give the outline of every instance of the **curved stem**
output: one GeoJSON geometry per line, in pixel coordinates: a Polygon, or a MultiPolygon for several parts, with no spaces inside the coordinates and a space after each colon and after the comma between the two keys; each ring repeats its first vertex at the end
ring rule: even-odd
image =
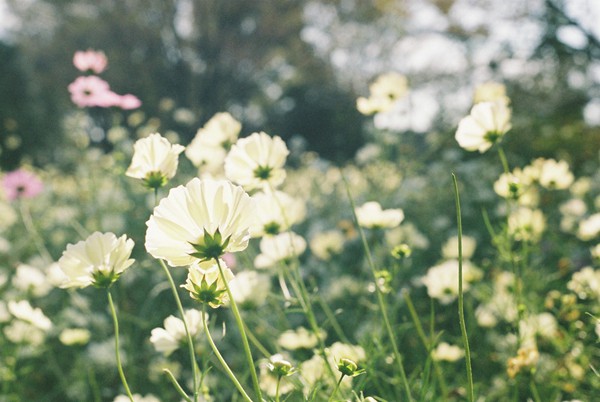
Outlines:
{"type": "Polygon", "coordinates": [[[213,340],[209,330],[206,318],[206,308],[203,304],[202,316],[202,320],[205,334],[214,353],[217,358],[221,364],[223,368],[238,390],[242,396],[245,401],[253,402],[252,401],[245,391],[242,386],[237,379],[220,353],[216,345],[213,340]]]}
{"type": "Polygon", "coordinates": [[[472,372],[470,350],[464,314],[463,279],[463,270],[462,257],[463,253],[462,246],[462,224],[459,194],[457,180],[455,174],[452,174],[456,206],[458,233],[458,253],[459,271],[458,286],[459,290],[458,299],[459,320],[465,351],[465,357],[468,382],[468,389],[467,389],[469,401],[474,402],[474,395],[473,376],[472,372]]]}
{"type": "Polygon", "coordinates": [[[334,389],[329,399],[328,398],[328,402],[331,402],[335,396],[337,392],[344,377],[344,374],[341,374],[339,380],[338,380],[334,389]]]}
{"type": "Polygon", "coordinates": [[[198,401],[198,368],[196,362],[193,341],[191,334],[188,327],[187,322],[181,301],[175,284],[168,268],[162,259],[158,259],[166,275],[168,280],[180,314],[183,322],[186,334],[189,354],[192,366],[193,378],[193,401],[196,402],[198,401]]]}
{"type": "Polygon", "coordinates": [[[397,346],[394,334],[388,317],[387,310],[381,289],[377,284],[377,280],[376,270],[363,228],[358,223],[358,219],[356,215],[356,206],[353,198],[351,194],[349,185],[344,175],[342,173],[342,177],[351,206],[353,217],[356,223],[365,252],[375,285],[375,288],[377,299],[382,316],[389,340],[390,340],[395,358],[402,381],[405,393],[408,401],[413,401],[412,395],[404,367],[402,357],[397,346]]]}
{"type": "Polygon", "coordinates": [[[262,395],[254,362],[245,330],[245,326],[238,309],[234,298],[232,294],[228,283],[224,275],[223,269],[218,258],[215,258],[216,263],[219,270],[220,277],[224,284],[228,295],[231,309],[236,321],[242,340],[244,350],[248,365],[249,366],[254,388],[258,401],[262,401],[262,395]]]}
{"type": "Polygon", "coordinates": [[[186,400],[186,402],[192,402],[192,401],[180,385],[170,370],[164,367],[163,371],[169,378],[175,388],[180,395],[180,396],[186,400]]]}
{"type": "Polygon", "coordinates": [[[119,375],[127,395],[131,402],[134,402],[133,396],[128,385],[122,366],[119,347],[119,328],[117,316],[115,308],[113,302],[111,293],[109,288],[107,288],[107,294],[110,310],[112,315],[115,333],[115,344],[116,358],[119,375]]]}

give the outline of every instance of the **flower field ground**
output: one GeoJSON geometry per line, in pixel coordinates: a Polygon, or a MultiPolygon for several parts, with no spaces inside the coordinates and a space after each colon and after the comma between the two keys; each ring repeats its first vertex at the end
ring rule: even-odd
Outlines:
{"type": "MultiPolygon", "coordinates": [[[[430,136],[369,126],[366,143],[351,160],[339,165],[268,132],[249,132],[235,116],[224,110],[204,122],[191,142],[183,143],[176,132],[157,130],[156,119],[142,113],[142,98],[114,93],[99,75],[107,64],[102,52],[87,51],[73,59],[81,74],[69,88],[77,109],[68,113],[63,122],[67,138],[50,163],[38,166],[24,162],[18,169],[0,173],[0,402],[39,401],[389,401],[598,401],[600,388],[600,174],[597,148],[586,161],[565,151],[525,158],[515,150],[513,133],[519,131],[519,115],[502,84],[489,82],[476,87],[470,109],[445,132],[430,136]]],[[[379,119],[410,95],[406,77],[392,72],[380,75],[357,101],[357,112],[379,119]]]]}

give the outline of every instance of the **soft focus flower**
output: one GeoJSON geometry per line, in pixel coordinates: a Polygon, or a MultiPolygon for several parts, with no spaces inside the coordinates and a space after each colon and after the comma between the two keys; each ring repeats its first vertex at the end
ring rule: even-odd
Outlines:
{"type": "Polygon", "coordinates": [[[507,366],[507,373],[510,378],[515,378],[520,371],[525,368],[533,368],[537,363],[539,359],[539,353],[536,346],[528,346],[520,348],[517,352],[517,356],[512,358],[508,359],[507,366]]]}
{"type": "MultiPolygon", "coordinates": [[[[151,394],[147,394],[146,397],[136,393],[137,394],[132,394],[133,398],[133,402],[160,402],[160,399],[155,396],[151,394]]],[[[125,395],[120,395],[115,398],[113,402],[130,402],[130,400],[129,396],[125,395]]]]}
{"type": "Polygon", "coordinates": [[[301,255],[306,250],[306,241],[300,236],[292,232],[284,232],[274,236],[267,236],[262,238],[260,244],[260,249],[261,253],[255,258],[254,262],[255,268],[268,268],[295,256],[301,255]]]}
{"type": "MultiPolygon", "coordinates": [[[[17,221],[18,217],[16,211],[12,208],[10,204],[1,200],[0,201],[0,216],[2,217],[0,220],[0,233],[11,226],[17,221]]],[[[5,242],[6,240],[0,242],[0,252],[5,252],[5,242]]]]}
{"type": "MultiPolygon", "coordinates": [[[[449,304],[457,298],[459,284],[458,282],[459,274],[458,270],[459,266],[458,260],[448,260],[429,269],[421,281],[427,288],[427,292],[430,297],[437,299],[443,304],[449,304]]],[[[467,291],[470,287],[470,283],[481,278],[481,271],[473,265],[467,261],[463,261],[463,292],[467,291]]]]}
{"type": "Polygon", "coordinates": [[[541,186],[550,189],[567,189],[574,181],[574,176],[565,160],[558,161],[551,159],[540,159],[541,166],[540,167],[539,182],[541,186]]]}
{"type": "Polygon", "coordinates": [[[163,258],[172,266],[187,266],[197,261],[218,258],[226,252],[234,252],[244,250],[248,245],[250,236],[249,229],[253,222],[255,206],[250,196],[240,187],[225,181],[194,178],[184,186],[179,186],[170,190],[168,196],[162,199],[147,222],[145,249],[156,258],[163,258]]]}
{"type": "Polygon", "coordinates": [[[520,341],[520,346],[535,346],[536,342],[536,335],[546,339],[552,339],[558,335],[558,324],[555,317],[549,313],[545,312],[543,313],[530,315],[519,321],[518,326],[520,341]]]}
{"type": "Polygon", "coordinates": [[[474,93],[473,104],[484,102],[491,102],[500,101],[505,103],[508,105],[510,101],[506,94],[506,89],[505,85],[500,83],[494,82],[486,82],[481,84],[476,87],[474,93]]]}
{"type": "Polygon", "coordinates": [[[48,317],[43,312],[40,308],[35,308],[26,300],[17,301],[8,301],[8,310],[14,317],[35,327],[44,331],[49,331],[52,327],[52,323],[48,317]]]}
{"type": "MultiPolygon", "coordinates": [[[[367,358],[366,353],[362,346],[349,344],[341,342],[336,342],[325,349],[328,363],[334,372],[338,371],[340,361],[344,359],[351,361],[357,366],[367,358]]],[[[347,376],[340,384],[346,387],[350,385],[352,380],[352,376],[347,376]]]]}
{"type": "Polygon", "coordinates": [[[105,233],[95,232],[85,240],[74,244],[69,244],[57,263],[68,279],[61,287],[78,287],[82,288],[91,285],[98,287],[108,287],[117,280],[124,271],[136,261],[130,257],[134,244],[133,240],[129,239],[124,235],[118,238],[112,233],[105,233]]]}
{"type": "Polygon", "coordinates": [[[185,150],[185,155],[193,164],[204,172],[215,174],[222,171],[225,158],[233,143],[235,143],[241,130],[241,123],[226,112],[216,114],[201,128],[197,132],[194,138],[185,150]]]}
{"type": "Polygon", "coordinates": [[[278,186],[285,180],[286,173],[283,167],[289,152],[284,141],[278,136],[272,137],[263,132],[252,134],[248,137],[238,140],[232,147],[225,160],[225,173],[227,178],[249,190],[258,189],[269,190],[278,186]]]}
{"type": "Polygon", "coordinates": [[[356,105],[359,112],[365,115],[369,115],[375,113],[385,112],[391,109],[397,101],[406,95],[408,91],[408,83],[405,76],[394,72],[381,75],[369,86],[370,94],[369,98],[359,97],[356,105]]]}
{"type": "Polygon", "coordinates": [[[191,298],[203,304],[207,304],[213,308],[217,308],[229,302],[229,297],[224,279],[229,284],[234,278],[232,271],[226,266],[224,261],[220,261],[223,272],[223,277],[221,277],[217,263],[213,261],[194,262],[189,268],[187,279],[185,284],[180,286],[187,289],[191,298]]]}
{"type": "Polygon", "coordinates": [[[286,394],[294,390],[295,386],[287,377],[296,372],[292,364],[281,355],[277,354],[270,357],[268,361],[263,362],[260,367],[260,377],[259,375],[260,388],[267,394],[272,397],[276,396],[278,391],[280,396],[286,394]]]}
{"type": "Polygon", "coordinates": [[[79,107],[109,107],[114,105],[117,101],[118,95],[111,91],[108,83],[104,80],[96,76],[79,76],[68,87],[71,97],[72,102],[76,104],[79,107]]]}
{"type": "Polygon", "coordinates": [[[28,171],[21,169],[19,169],[5,174],[2,180],[2,185],[6,197],[10,202],[20,198],[33,198],[40,194],[43,190],[43,182],[34,174],[28,171]]]}
{"type": "MultiPolygon", "coordinates": [[[[151,334],[150,341],[153,345],[155,350],[167,356],[179,348],[181,344],[187,341],[187,337],[183,320],[170,314],[163,322],[165,328],[156,328],[152,329],[151,334]]],[[[202,312],[194,309],[189,309],[184,312],[188,329],[192,337],[201,332],[203,328],[202,316],[202,312]]]]}
{"type": "Polygon", "coordinates": [[[82,72],[86,72],[90,71],[96,74],[99,74],[104,71],[107,65],[108,61],[106,56],[104,52],[89,49],[85,51],[79,51],[75,52],[73,59],[73,63],[76,68],[82,72]]]}
{"type": "Polygon", "coordinates": [[[342,232],[338,230],[331,230],[317,233],[310,241],[310,248],[312,253],[318,258],[322,260],[328,260],[335,255],[340,253],[343,249],[345,241],[345,238],[342,232]]]}
{"type": "Polygon", "coordinates": [[[600,300],[600,270],[595,270],[591,267],[587,266],[578,271],[573,274],[571,279],[567,284],[567,288],[575,293],[579,299],[583,299],[600,300]]]}
{"type": "Polygon", "coordinates": [[[141,100],[134,95],[130,94],[126,94],[124,95],[120,95],[116,102],[115,102],[114,106],[120,107],[121,109],[126,110],[136,109],[140,107],[142,103],[141,100]]]}
{"type": "MultiPolygon", "coordinates": [[[[442,249],[442,254],[445,259],[454,259],[458,258],[458,236],[453,236],[447,240],[442,249]]],[[[463,235],[462,238],[462,255],[463,259],[470,259],[473,255],[477,244],[475,239],[469,236],[463,235]]]]}
{"type": "Polygon", "coordinates": [[[447,361],[452,362],[456,361],[460,359],[464,356],[464,350],[459,347],[455,345],[451,345],[445,342],[440,342],[435,349],[431,351],[432,359],[439,361],[447,361]]]}
{"type": "MultiPolygon", "coordinates": [[[[318,337],[312,332],[303,327],[299,327],[295,330],[287,330],[280,334],[277,341],[278,345],[288,350],[305,349],[313,349],[318,343],[318,337]]],[[[321,338],[325,339],[325,333],[321,329],[321,338]]]]}
{"type": "Polygon", "coordinates": [[[175,175],[178,165],[178,156],[185,148],[179,144],[172,145],[168,140],[157,133],[152,133],[148,137],[137,140],[134,146],[134,153],[131,164],[125,174],[130,177],[144,180],[145,185],[150,188],[158,188],[162,186],[175,175]]]}
{"type": "Polygon", "coordinates": [[[400,209],[392,209],[382,210],[381,205],[375,201],[370,201],[357,208],[356,209],[356,214],[359,226],[366,228],[393,228],[399,225],[404,218],[404,212],[400,209]]]}
{"type": "Polygon", "coordinates": [[[82,328],[67,328],[60,332],[59,339],[61,343],[68,346],[75,345],[84,345],[88,343],[90,339],[91,335],[90,331],[86,329],[82,328]]]}
{"type": "Polygon", "coordinates": [[[243,308],[252,308],[260,306],[264,304],[271,290],[271,278],[267,275],[261,274],[252,270],[247,270],[238,273],[230,283],[230,289],[237,305],[243,308]]]}
{"type": "Polygon", "coordinates": [[[260,192],[252,196],[256,203],[256,218],[255,223],[251,228],[251,233],[252,237],[260,237],[266,235],[275,235],[287,230],[293,225],[302,221],[306,214],[306,210],[304,202],[300,199],[294,198],[283,192],[279,191],[273,192],[260,192]]]}
{"type": "Polygon", "coordinates": [[[577,232],[577,236],[582,240],[587,241],[594,239],[600,232],[600,213],[596,213],[583,220],[579,223],[579,227],[577,232]]]}
{"type": "Polygon", "coordinates": [[[39,268],[24,264],[19,264],[12,279],[12,285],[18,289],[27,292],[31,292],[32,295],[36,297],[42,297],[49,293],[53,286],[47,279],[45,274],[39,268]]]}
{"type": "Polygon", "coordinates": [[[511,213],[508,218],[508,231],[516,240],[525,241],[538,241],[546,227],[546,222],[542,211],[536,209],[532,209],[524,207],[520,207],[511,213]]]}
{"type": "Polygon", "coordinates": [[[504,102],[482,102],[473,106],[469,116],[463,118],[460,122],[455,135],[456,140],[461,147],[469,151],[478,151],[482,153],[488,150],[494,144],[499,141],[502,137],[511,127],[510,121],[511,115],[510,109],[504,102]]]}

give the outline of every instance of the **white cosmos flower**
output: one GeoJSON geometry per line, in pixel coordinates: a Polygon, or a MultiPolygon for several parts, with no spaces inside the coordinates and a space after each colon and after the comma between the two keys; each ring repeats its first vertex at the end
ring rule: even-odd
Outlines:
{"type": "Polygon", "coordinates": [[[274,266],[276,263],[301,254],[305,251],[307,244],[304,238],[292,232],[286,232],[273,236],[269,236],[261,238],[260,247],[261,253],[255,258],[254,263],[256,268],[268,268],[274,266]]]}
{"type": "Polygon", "coordinates": [[[234,144],[225,160],[225,173],[227,178],[249,190],[258,189],[262,189],[267,190],[279,186],[285,179],[286,173],[283,167],[289,152],[284,141],[278,136],[272,137],[263,132],[250,134],[250,136],[239,140],[234,144]]]}
{"type": "MultiPolygon", "coordinates": [[[[164,328],[152,328],[150,340],[156,350],[162,353],[166,356],[170,355],[174,351],[185,341],[187,336],[184,323],[180,318],[170,315],[164,321],[164,328]]],[[[191,309],[184,312],[187,325],[191,336],[198,334],[203,329],[202,314],[199,310],[191,309]]]]}
{"type": "Polygon", "coordinates": [[[258,273],[257,271],[251,270],[238,272],[233,280],[229,283],[231,292],[238,306],[251,308],[260,306],[264,304],[271,289],[271,278],[267,275],[258,273]]]}
{"type": "Polygon", "coordinates": [[[43,312],[40,308],[35,308],[26,300],[17,301],[8,301],[8,311],[16,318],[44,331],[47,331],[52,328],[52,323],[48,317],[43,312]]]}
{"type": "Polygon", "coordinates": [[[370,201],[357,208],[356,213],[358,223],[361,227],[368,228],[393,228],[398,226],[404,218],[404,212],[400,209],[392,209],[382,210],[381,205],[375,201],[370,201]]]}
{"type": "Polygon", "coordinates": [[[252,196],[255,200],[257,205],[256,214],[257,219],[251,230],[252,237],[260,237],[266,235],[274,235],[287,230],[293,225],[302,221],[306,214],[306,210],[304,202],[285,193],[280,191],[273,192],[260,192],[252,196]]]}
{"type": "Polygon", "coordinates": [[[460,359],[464,356],[464,350],[459,347],[455,345],[451,345],[445,342],[440,342],[436,348],[431,352],[433,360],[440,361],[445,361],[454,362],[460,359]]]}
{"type": "MultiPolygon", "coordinates": [[[[449,304],[457,298],[458,294],[459,260],[448,260],[429,269],[425,276],[421,278],[421,282],[427,287],[427,292],[429,297],[439,299],[441,304],[449,304]]],[[[482,275],[481,271],[469,262],[464,260],[463,265],[463,291],[467,291],[470,287],[470,283],[480,279],[482,275]]]]}
{"type": "Polygon", "coordinates": [[[223,170],[223,165],[226,155],[232,144],[236,142],[241,129],[241,123],[234,119],[228,112],[216,113],[202,128],[200,128],[197,132],[194,138],[185,150],[185,155],[195,166],[208,173],[215,174],[223,170]]]}
{"type": "Polygon", "coordinates": [[[564,160],[558,161],[551,159],[543,159],[540,168],[539,182],[541,186],[550,189],[566,189],[574,182],[574,176],[569,167],[568,163],[564,160]]]}
{"type": "Polygon", "coordinates": [[[69,244],[59,260],[58,265],[68,279],[60,286],[64,288],[71,287],[85,287],[92,285],[99,287],[109,287],[135,260],[130,258],[134,244],[133,240],[129,239],[124,235],[118,238],[112,233],[105,233],[95,232],[84,241],[80,241],[76,245],[69,244]]]}
{"type": "Polygon", "coordinates": [[[194,178],[184,186],[179,186],[170,190],[168,196],[162,199],[147,222],[147,228],[145,245],[147,251],[156,258],[163,258],[172,266],[187,266],[197,261],[217,258],[226,252],[234,252],[243,250],[247,247],[250,236],[249,229],[253,222],[255,206],[254,201],[242,188],[227,181],[194,178]]]}
{"type": "Polygon", "coordinates": [[[546,227],[546,220],[541,210],[524,207],[520,207],[509,214],[508,220],[508,230],[509,234],[513,235],[516,240],[527,241],[538,241],[546,227]]]}
{"type": "Polygon", "coordinates": [[[126,172],[127,176],[144,180],[146,186],[153,188],[157,188],[162,186],[175,175],[178,165],[178,156],[185,148],[179,144],[172,145],[168,140],[157,133],[153,133],[147,137],[138,140],[134,145],[134,153],[131,164],[126,172]]]}
{"type": "Polygon", "coordinates": [[[226,286],[224,279],[228,285],[234,278],[232,271],[226,266],[224,260],[219,260],[221,266],[223,271],[223,277],[220,274],[218,266],[214,261],[210,261],[196,262],[189,267],[187,279],[185,284],[180,286],[187,289],[191,298],[201,303],[205,303],[213,308],[217,308],[229,302],[229,297],[226,286]]]}
{"type": "Polygon", "coordinates": [[[381,112],[385,112],[391,109],[397,101],[406,95],[408,91],[408,82],[406,76],[394,72],[390,72],[379,76],[370,86],[370,94],[369,98],[359,97],[357,100],[357,108],[360,113],[367,115],[381,112]]]}
{"type": "Polygon", "coordinates": [[[501,138],[511,127],[510,121],[511,117],[511,113],[510,109],[505,102],[499,101],[494,102],[483,102],[475,104],[471,110],[470,115],[463,118],[460,122],[454,137],[461,147],[469,151],[478,151],[482,153],[488,150],[494,143],[498,142],[501,138]]]}

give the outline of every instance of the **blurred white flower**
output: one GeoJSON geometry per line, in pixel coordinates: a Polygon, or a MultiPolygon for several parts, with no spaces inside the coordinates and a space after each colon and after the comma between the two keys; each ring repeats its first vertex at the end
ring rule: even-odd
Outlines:
{"type": "Polygon", "coordinates": [[[511,212],[508,218],[508,231],[516,240],[525,241],[538,241],[546,227],[546,223],[545,218],[541,210],[522,207],[519,208],[511,212]]]}
{"type": "Polygon", "coordinates": [[[32,295],[36,297],[42,297],[49,293],[53,287],[41,270],[32,266],[24,264],[20,264],[16,269],[15,274],[12,279],[12,285],[19,290],[26,292],[31,292],[32,295]]]}
{"type": "Polygon", "coordinates": [[[317,233],[310,241],[310,250],[316,257],[322,260],[330,260],[333,256],[342,252],[344,246],[345,238],[342,232],[338,230],[331,230],[317,233]]]}
{"type": "Polygon", "coordinates": [[[408,82],[406,76],[394,72],[390,72],[379,76],[369,87],[370,93],[369,98],[361,97],[357,99],[356,105],[359,112],[365,115],[369,115],[381,112],[385,112],[391,109],[397,101],[406,95],[408,91],[408,82]]]}
{"type": "Polygon", "coordinates": [[[583,220],[579,223],[579,227],[577,232],[577,236],[584,241],[588,241],[594,239],[600,232],[600,213],[596,213],[583,220]]]}
{"type": "Polygon", "coordinates": [[[458,346],[449,344],[445,342],[440,342],[435,349],[431,351],[431,356],[433,360],[454,362],[460,360],[464,355],[464,350],[458,346]]]}
{"type": "Polygon", "coordinates": [[[540,185],[549,189],[567,189],[574,181],[574,176],[565,160],[558,161],[551,159],[542,159],[540,170],[539,181],[540,185]]]}
{"type": "Polygon", "coordinates": [[[284,232],[274,236],[267,236],[262,238],[260,244],[260,249],[261,253],[255,258],[254,263],[255,267],[260,269],[272,267],[279,262],[302,254],[306,248],[306,241],[300,236],[292,232],[284,232]]]}
{"type": "Polygon", "coordinates": [[[148,137],[137,140],[134,146],[134,153],[131,164],[125,174],[130,177],[144,180],[145,185],[150,188],[158,188],[162,186],[175,175],[178,165],[178,155],[186,149],[179,144],[172,145],[168,140],[157,133],[152,133],[148,137]]]}
{"type": "Polygon", "coordinates": [[[245,307],[257,307],[264,304],[271,290],[271,278],[267,275],[261,274],[255,271],[249,270],[238,272],[233,280],[229,283],[232,294],[238,306],[245,307]]]}
{"type": "Polygon", "coordinates": [[[278,136],[272,137],[263,132],[250,134],[250,136],[239,140],[234,144],[225,159],[225,173],[227,178],[249,190],[258,189],[268,190],[277,187],[284,181],[286,174],[284,167],[289,152],[284,141],[278,136]]]}
{"type": "Polygon", "coordinates": [[[15,320],[3,328],[3,333],[8,340],[14,343],[22,343],[37,346],[41,345],[45,339],[45,331],[28,322],[15,320]]]}
{"type": "MultiPolygon", "coordinates": [[[[442,249],[442,255],[444,259],[458,259],[458,236],[453,236],[447,240],[442,249]]],[[[477,244],[475,239],[472,237],[464,235],[462,238],[462,253],[463,259],[470,259],[473,255],[477,244]]]]}
{"type": "MultiPolygon", "coordinates": [[[[136,393],[137,394],[132,394],[133,398],[133,402],[161,402],[160,399],[155,396],[151,394],[147,394],[146,397],[136,393]]],[[[130,402],[130,400],[129,396],[125,395],[120,395],[115,398],[113,402],[130,402]]]]}
{"type": "Polygon", "coordinates": [[[291,363],[279,354],[277,354],[270,357],[268,361],[264,361],[260,366],[260,373],[259,377],[260,388],[268,395],[272,397],[276,396],[278,391],[280,395],[284,395],[294,390],[295,387],[293,382],[289,380],[288,375],[282,375],[280,380],[278,382],[279,375],[276,374],[277,368],[283,367],[283,371],[289,370],[292,374],[294,371],[291,363]]]}
{"type": "Polygon", "coordinates": [[[254,224],[250,229],[252,237],[260,237],[266,235],[274,235],[287,230],[293,225],[302,221],[306,215],[306,210],[305,203],[301,200],[293,197],[281,191],[273,192],[260,192],[252,196],[256,203],[256,219],[254,224]]]}
{"type": "Polygon", "coordinates": [[[14,317],[24,322],[31,324],[37,328],[46,331],[50,330],[52,327],[52,323],[48,317],[44,314],[40,308],[33,308],[27,300],[17,301],[8,301],[8,310],[14,317]]]}
{"type": "Polygon", "coordinates": [[[88,343],[90,339],[91,335],[90,331],[86,329],[82,328],[67,328],[60,332],[59,338],[60,342],[65,345],[69,346],[74,345],[83,345],[88,343]]]}
{"type": "MultiPolygon", "coordinates": [[[[155,350],[167,356],[179,348],[180,345],[185,342],[187,337],[183,320],[170,314],[163,322],[165,328],[156,328],[152,329],[151,334],[150,341],[153,345],[155,350]]],[[[184,311],[185,317],[189,332],[192,337],[198,334],[203,329],[202,316],[202,312],[194,309],[184,311]]]]}
{"type": "Polygon", "coordinates": [[[197,167],[202,171],[212,174],[216,174],[223,171],[223,166],[226,155],[230,149],[232,144],[236,142],[241,129],[241,123],[236,120],[228,112],[216,113],[202,128],[200,128],[197,132],[194,138],[186,149],[185,154],[188,159],[197,167]]]}
{"type": "Polygon", "coordinates": [[[473,104],[484,102],[491,102],[500,101],[505,103],[508,105],[510,101],[506,94],[506,89],[505,85],[497,82],[490,82],[492,81],[480,84],[475,88],[473,100],[473,104]]]}
{"type": "Polygon", "coordinates": [[[382,210],[381,205],[375,201],[370,201],[357,208],[356,209],[356,214],[359,226],[366,228],[393,228],[399,225],[404,220],[404,212],[400,209],[390,209],[382,210]]]}
{"type": "MultiPolygon", "coordinates": [[[[303,327],[299,327],[295,330],[287,330],[281,333],[278,338],[277,344],[287,350],[306,349],[313,349],[318,343],[318,337],[312,332],[303,327]]],[[[325,339],[325,332],[321,329],[321,338],[325,339]]]]}
{"type": "Polygon", "coordinates": [[[540,336],[546,339],[552,339],[558,335],[558,324],[555,317],[551,314],[546,312],[535,315],[535,314],[527,316],[526,318],[519,321],[519,334],[521,345],[527,345],[534,346],[536,343],[536,336],[540,336]]]}
{"type": "Polygon", "coordinates": [[[591,267],[587,266],[578,271],[573,274],[571,279],[567,284],[567,288],[572,291],[581,299],[593,299],[600,300],[600,270],[595,270],[591,267]]]}
{"type": "Polygon", "coordinates": [[[213,308],[217,308],[229,302],[229,297],[224,280],[229,284],[234,278],[232,271],[226,266],[224,261],[220,260],[224,279],[221,277],[217,263],[212,260],[200,262],[196,261],[189,267],[187,279],[185,284],[180,286],[188,291],[191,298],[201,303],[206,304],[213,308]]]}
{"type": "Polygon", "coordinates": [[[249,229],[253,223],[255,207],[254,201],[243,189],[228,182],[194,178],[184,186],[179,186],[170,190],[168,196],[162,199],[147,222],[147,228],[145,246],[147,251],[156,258],[163,258],[172,266],[188,266],[196,261],[218,258],[226,252],[234,252],[244,250],[248,245],[250,236],[249,229]]]}
{"type": "Polygon", "coordinates": [[[68,279],[60,287],[77,287],[82,288],[91,285],[98,287],[107,287],[117,280],[124,271],[133,264],[135,260],[129,258],[134,246],[133,240],[129,239],[124,235],[118,238],[112,233],[105,233],[95,232],[84,241],[68,245],[58,262],[61,269],[68,279]]]}
{"type": "MultiPolygon", "coordinates": [[[[457,260],[449,260],[430,268],[425,276],[421,278],[421,282],[427,287],[427,292],[430,297],[437,299],[443,304],[449,304],[457,298],[459,285],[459,264],[457,260]]],[[[469,291],[470,283],[480,279],[482,275],[481,271],[468,261],[463,261],[463,292],[469,291]]]]}
{"type": "Polygon", "coordinates": [[[494,144],[499,141],[502,137],[511,127],[510,121],[511,117],[511,112],[509,107],[503,102],[482,102],[474,105],[469,116],[463,118],[460,122],[456,131],[455,138],[461,147],[469,151],[478,151],[482,153],[488,150],[494,144]]]}

